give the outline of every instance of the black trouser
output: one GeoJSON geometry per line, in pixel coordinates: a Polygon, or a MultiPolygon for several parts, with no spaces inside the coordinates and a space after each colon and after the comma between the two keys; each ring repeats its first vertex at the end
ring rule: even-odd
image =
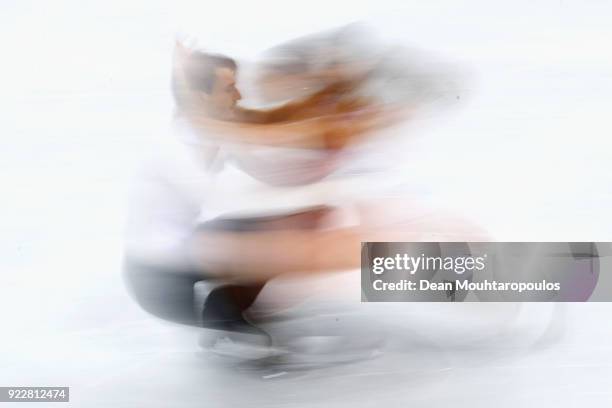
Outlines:
{"type": "MultiPolygon", "coordinates": [[[[206,274],[202,271],[169,270],[128,259],[125,263],[124,274],[127,285],[136,301],[145,311],[165,320],[189,325],[213,327],[223,326],[224,322],[241,322],[243,313],[252,305],[267,282],[266,281],[249,284],[230,284],[218,287],[211,292],[206,299],[202,310],[196,310],[194,285],[198,282],[206,280],[206,274]]],[[[241,232],[286,229],[311,229],[317,226],[326,209],[321,207],[283,217],[265,217],[253,219],[230,220],[224,219],[214,220],[202,225],[199,229],[203,231],[222,231],[241,232]]]]}
{"type": "Polygon", "coordinates": [[[127,260],[125,264],[124,273],[126,283],[136,301],[144,310],[157,317],[170,321],[183,324],[199,326],[204,322],[228,322],[240,320],[243,312],[251,306],[264,286],[266,282],[246,285],[224,285],[213,290],[207,297],[202,311],[196,310],[194,287],[196,283],[205,280],[205,275],[198,271],[180,271],[168,270],[150,266],[127,260]]]}

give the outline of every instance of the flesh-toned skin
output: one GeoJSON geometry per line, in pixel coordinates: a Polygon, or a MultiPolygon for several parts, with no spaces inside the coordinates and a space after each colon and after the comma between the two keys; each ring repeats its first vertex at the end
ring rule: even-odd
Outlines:
{"type": "Polygon", "coordinates": [[[307,274],[355,269],[360,267],[361,257],[361,242],[424,242],[428,241],[465,242],[485,242],[491,239],[484,231],[477,226],[451,214],[429,213],[418,207],[407,208],[402,202],[375,205],[365,205],[360,208],[361,225],[356,227],[321,230],[299,230],[263,231],[239,233],[216,232],[200,234],[194,238],[193,242],[195,258],[204,270],[215,272],[227,279],[244,282],[267,280],[282,274],[307,274]],[[201,252],[198,248],[206,248],[206,252],[201,252]]]}

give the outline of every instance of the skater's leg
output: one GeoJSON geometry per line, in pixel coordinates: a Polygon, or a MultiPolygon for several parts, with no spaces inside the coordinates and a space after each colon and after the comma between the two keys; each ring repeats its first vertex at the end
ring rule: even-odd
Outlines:
{"type": "Polygon", "coordinates": [[[254,328],[244,317],[244,312],[252,305],[263,288],[266,283],[257,283],[259,284],[241,285],[227,285],[214,289],[208,296],[205,302],[202,315],[204,327],[223,329],[234,331],[254,332],[259,330],[254,328]]]}
{"type": "Polygon", "coordinates": [[[124,277],[127,285],[136,302],[148,313],[165,320],[177,323],[196,326],[200,325],[201,315],[194,307],[194,286],[196,282],[203,280],[202,275],[183,271],[176,271],[153,267],[132,261],[126,261],[124,269],[124,277]]]}

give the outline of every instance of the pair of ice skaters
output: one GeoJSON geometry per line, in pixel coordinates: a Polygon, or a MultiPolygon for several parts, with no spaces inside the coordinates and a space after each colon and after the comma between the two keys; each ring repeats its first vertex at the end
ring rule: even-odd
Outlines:
{"type": "Polygon", "coordinates": [[[261,80],[269,94],[287,95],[286,91],[303,90],[301,84],[314,84],[313,91],[273,108],[257,110],[240,107],[241,94],[237,86],[238,65],[233,59],[177,45],[172,85],[177,106],[176,124],[184,147],[171,165],[165,164],[149,173],[137,198],[142,203],[131,210],[125,278],[137,302],[147,311],[166,320],[239,334],[250,342],[267,348],[272,340],[249,315],[249,310],[268,281],[278,276],[344,270],[358,267],[360,262],[360,242],[369,239],[398,240],[388,226],[383,235],[363,235],[369,229],[347,190],[344,177],[334,177],[350,159],[351,149],[379,129],[402,120],[407,110],[406,104],[381,102],[365,90],[379,64],[339,55],[339,48],[317,43],[315,55],[299,50],[276,64],[273,60],[261,80]],[[220,283],[207,296],[202,307],[196,307],[194,286],[203,279],[220,283]]]}

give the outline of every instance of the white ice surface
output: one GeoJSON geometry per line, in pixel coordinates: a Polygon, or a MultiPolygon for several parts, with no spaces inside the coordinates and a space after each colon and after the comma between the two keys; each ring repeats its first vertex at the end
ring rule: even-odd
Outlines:
{"type": "Polygon", "coordinates": [[[435,53],[468,69],[473,80],[458,109],[448,114],[419,119],[403,149],[395,149],[407,190],[479,222],[500,240],[612,240],[612,176],[609,108],[611,100],[610,3],[562,0],[497,2],[376,2],[377,6],[365,3],[306,2],[295,9],[278,2],[283,12],[269,15],[261,2],[202,2],[109,1],[93,4],[71,0],[40,3],[5,0],[0,7],[0,141],[0,265],[0,385],[71,385],[73,407],[364,407],[608,407],[612,405],[612,332],[610,304],[523,305],[503,304],[359,304],[355,299],[359,276],[350,274],[333,277],[344,282],[344,293],[327,294],[328,298],[349,302],[339,315],[368,332],[379,329],[389,339],[380,357],[371,361],[267,379],[251,372],[241,372],[198,354],[195,331],[166,325],[146,315],[129,299],[119,275],[126,191],[136,164],[163,137],[172,109],[167,88],[171,45],[176,26],[169,18],[179,7],[202,19],[218,47],[252,58],[253,50],[310,30],[367,16],[389,36],[435,53]]]}

